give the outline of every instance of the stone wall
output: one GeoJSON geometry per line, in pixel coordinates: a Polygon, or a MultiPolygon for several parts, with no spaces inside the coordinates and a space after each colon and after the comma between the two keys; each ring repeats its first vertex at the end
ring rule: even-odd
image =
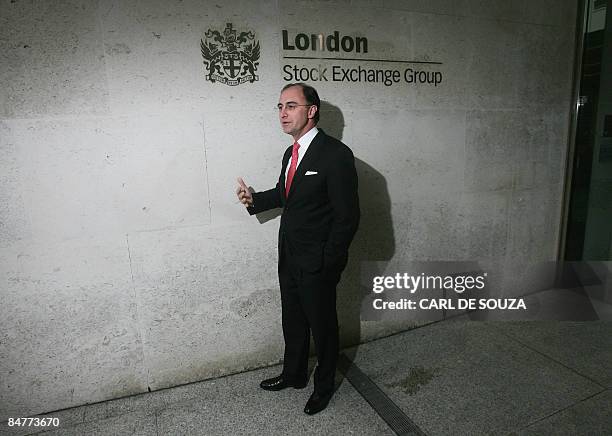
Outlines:
{"type": "Polygon", "coordinates": [[[44,412],[180,384],[278,362],[283,352],[276,266],[277,214],[250,218],[234,197],[236,176],[241,176],[256,189],[272,188],[278,176],[282,153],[291,140],[280,131],[275,106],[286,77],[284,65],[328,69],[328,81],[313,81],[323,100],[321,127],[349,145],[357,158],[363,219],[338,296],[343,343],[362,341],[410,327],[411,323],[360,322],[359,262],[371,260],[476,260],[493,274],[501,292],[519,292],[524,269],[535,262],[556,258],[569,119],[576,6],[573,1],[399,1],[184,1],[2,0],[0,8],[0,210],[1,284],[0,333],[0,419],[44,412]],[[233,86],[207,81],[200,43],[208,30],[223,31],[229,22],[237,32],[251,31],[261,47],[256,81],[233,86]],[[331,81],[331,66],[353,68],[440,71],[441,84],[331,81]],[[283,29],[289,36],[319,34],[368,38],[368,52],[292,51],[282,47],[283,29]],[[341,60],[289,59],[285,56],[337,57],[341,60]],[[411,61],[407,63],[375,62],[364,59],[411,61]]]}

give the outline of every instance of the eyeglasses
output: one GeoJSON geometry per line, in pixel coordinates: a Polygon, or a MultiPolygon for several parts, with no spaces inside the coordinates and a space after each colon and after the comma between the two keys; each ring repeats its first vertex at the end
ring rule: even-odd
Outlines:
{"type": "Polygon", "coordinates": [[[288,112],[290,112],[301,106],[307,107],[308,106],[313,106],[313,104],[299,104],[290,102],[284,105],[280,103],[276,106],[276,109],[280,112],[284,109],[288,112]]]}

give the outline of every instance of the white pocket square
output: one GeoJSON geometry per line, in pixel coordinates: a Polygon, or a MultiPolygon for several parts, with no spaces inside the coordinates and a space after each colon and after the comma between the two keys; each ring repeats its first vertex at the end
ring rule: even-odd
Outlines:
{"type": "Polygon", "coordinates": [[[316,171],[306,171],[305,175],[307,176],[312,175],[316,175],[319,173],[316,171]]]}

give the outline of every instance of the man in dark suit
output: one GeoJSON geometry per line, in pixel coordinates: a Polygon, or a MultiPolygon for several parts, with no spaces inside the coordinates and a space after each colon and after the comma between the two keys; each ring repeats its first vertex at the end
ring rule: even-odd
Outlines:
{"type": "Polygon", "coordinates": [[[360,215],[357,188],[357,177],[352,151],[341,142],[327,135],[316,127],[319,118],[320,100],[315,89],[303,83],[286,85],[281,92],[278,107],[282,130],[293,137],[295,143],[285,151],[278,183],[273,189],[256,193],[239,178],[238,197],[251,215],[273,208],[283,208],[279,232],[279,262],[278,269],[281,294],[283,335],[285,343],[283,374],[260,383],[264,390],[277,391],[287,387],[304,388],[308,382],[307,365],[311,330],[313,335],[318,363],[314,377],[314,392],[310,397],[304,410],[307,414],[314,414],[326,408],[333,393],[339,343],[336,304],[336,286],[347,263],[349,246],[357,229],[360,215]]]}

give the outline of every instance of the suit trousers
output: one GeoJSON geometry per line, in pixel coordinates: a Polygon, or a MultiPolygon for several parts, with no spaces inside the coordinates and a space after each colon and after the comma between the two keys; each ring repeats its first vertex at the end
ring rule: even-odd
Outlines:
{"type": "Polygon", "coordinates": [[[281,293],[282,315],[282,329],[285,343],[283,377],[297,382],[306,381],[308,374],[308,362],[310,339],[310,333],[312,332],[318,362],[314,376],[314,391],[321,395],[327,395],[333,393],[339,345],[338,324],[336,308],[336,287],[342,271],[325,271],[309,272],[301,269],[286,249],[281,249],[279,260],[279,278],[281,293]]]}

